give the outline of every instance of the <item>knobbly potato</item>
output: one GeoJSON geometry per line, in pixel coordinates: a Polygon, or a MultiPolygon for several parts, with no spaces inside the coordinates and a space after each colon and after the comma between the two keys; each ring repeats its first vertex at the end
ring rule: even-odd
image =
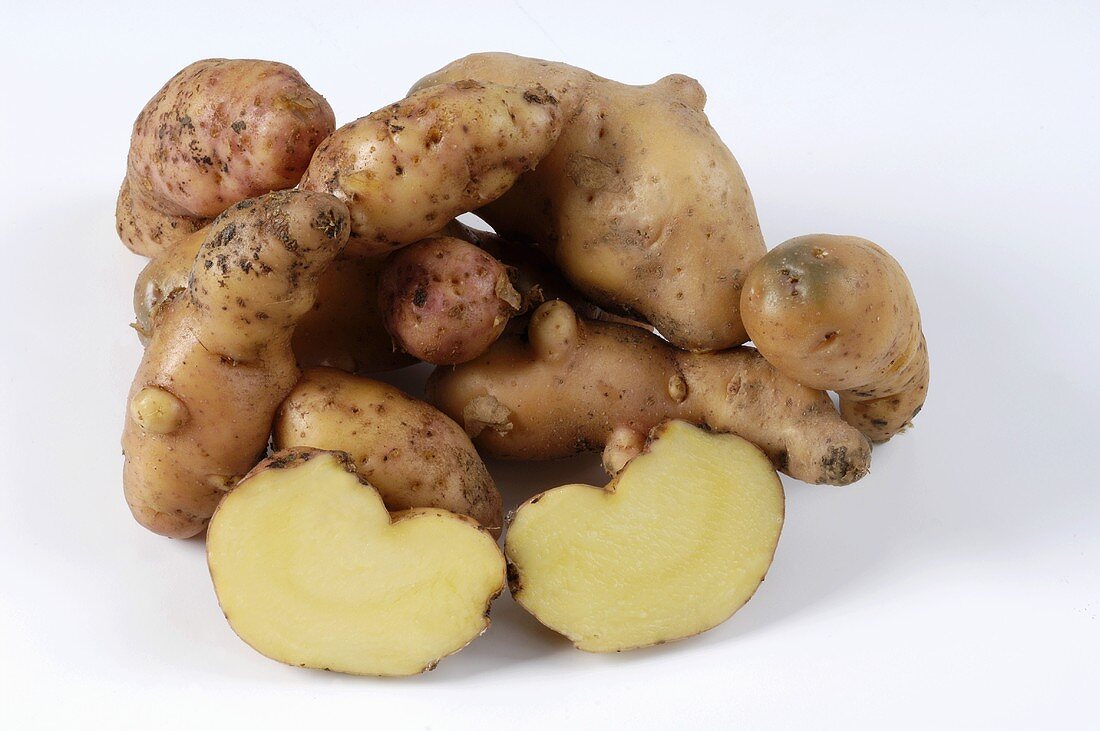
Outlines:
{"type": "Polygon", "coordinates": [[[446,226],[454,217],[492,201],[504,193],[522,173],[532,169],[550,149],[559,134],[561,119],[556,100],[536,85],[517,87],[458,80],[419,92],[340,128],[319,147],[301,183],[304,189],[328,192],[347,202],[352,214],[353,228],[348,254],[368,257],[385,254],[429,236],[446,226]]]}
{"type": "Polygon", "coordinates": [[[287,190],[238,203],[213,222],[192,267],[188,287],[156,310],[151,338],[131,387],[122,442],[125,459],[123,479],[126,500],[139,523],[158,534],[186,538],[203,531],[220,498],[265,455],[276,409],[298,381],[299,373],[290,344],[295,323],[312,305],[318,278],[347,241],[349,218],[346,207],[331,195],[287,190]]]}
{"type": "Polygon", "coordinates": [[[463,58],[419,81],[413,92],[465,78],[521,86],[542,85],[560,105],[565,125],[550,153],[498,200],[477,212],[506,238],[525,237],[544,243],[566,277],[593,302],[616,313],[640,315],[675,345],[694,351],[718,350],[748,340],[739,312],[741,290],[748,271],[765,252],[753,200],[740,167],[702,112],[706,94],[695,80],[676,74],[646,86],[628,86],[567,65],[499,53],[479,53],[463,58]]]}
{"type": "Polygon", "coordinates": [[[426,386],[428,400],[465,427],[483,454],[509,459],[552,459],[604,447],[604,464],[612,474],[640,449],[649,430],[665,419],[677,418],[743,437],[760,447],[780,470],[805,482],[844,485],[860,479],[869,470],[871,445],[860,432],[842,420],[825,392],[804,387],[782,375],[752,348],[742,347],[707,355],[681,351],[642,329],[616,324],[583,320],[564,302],[554,301],[542,305],[532,316],[526,338],[502,337],[478,359],[453,367],[438,367],[426,386]]]}
{"type": "Polygon", "coordinates": [[[385,327],[399,347],[422,361],[438,364],[454,364],[464,362],[478,356],[501,335],[511,317],[522,310],[523,300],[512,284],[506,267],[479,247],[456,238],[443,236],[424,240],[392,254],[382,270],[379,280],[378,294],[385,327]]]}
{"type": "Polygon", "coordinates": [[[742,298],[742,311],[754,343],[767,360],[781,372],[809,387],[838,391],[843,417],[876,443],[885,441],[909,425],[924,404],[929,380],[929,359],[915,296],[903,269],[885,250],[870,241],[855,237],[820,234],[795,238],[776,247],[751,270],[742,298]]]}

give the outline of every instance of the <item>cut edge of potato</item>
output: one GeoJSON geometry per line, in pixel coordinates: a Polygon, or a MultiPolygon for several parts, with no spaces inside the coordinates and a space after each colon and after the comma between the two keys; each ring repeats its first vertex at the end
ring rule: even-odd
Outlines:
{"type": "Polygon", "coordinates": [[[433,669],[439,661],[463,648],[488,629],[491,603],[503,591],[506,577],[505,559],[492,535],[472,518],[436,508],[415,508],[390,515],[374,487],[361,480],[347,454],[295,447],[275,454],[252,470],[220,503],[207,534],[208,565],[222,612],[238,637],[262,655],[290,665],[368,676],[409,676],[433,669]]]}
{"type": "Polygon", "coordinates": [[[694,636],[721,624],[747,603],[762,582],[776,550],[784,516],[784,493],[778,476],[765,454],[749,442],[731,434],[711,433],[682,421],[666,421],[653,430],[644,452],[635,458],[604,488],[578,484],[563,485],[532,497],[516,510],[509,525],[505,543],[510,589],[516,601],[540,622],[571,640],[578,649],[593,652],[612,652],[643,648],[694,636]],[[656,552],[657,560],[640,560],[645,551],[656,552]],[[614,509],[614,521],[601,514],[614,509]]]}

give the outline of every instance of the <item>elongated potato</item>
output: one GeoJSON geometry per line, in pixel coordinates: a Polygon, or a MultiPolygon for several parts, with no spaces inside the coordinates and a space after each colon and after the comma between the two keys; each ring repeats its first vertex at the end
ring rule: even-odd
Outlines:
{"type": "Polygon", "coordinates": [[[328,368],[307,369],[277,412],[273,434],[276,449],[303,446],[349,453],[360,475],[378,489],[389,511],[435,507],[470,516],[498,536],[502,525],[502,500],[489,472],[461,427],[435,408],[385,383],[328,368]]]}
{"type": "Polygon", "coordinates": [[[608,652],[644,647],[693,636],[725,621],[752,596],[769,568],[785,515],[782,485],[766,456],[750,443],[735,436],[709,433],[677,420],[656,428],[645,451],[635,458],[603,489],[581,484],[558,487],[531,498],[517,510],[509,526],[506,545],[511,590],[516,600],[542,623],[568,637],[581,650],[608,652]]]}
{"type": "Polygon", "coordinates": [[[664,419],[677,418],[740,436],[761,447],[778,469],[806,482],[844,485],[860,479],[869,470],[871,447],[864,435],[841,419],[826,393],[804,387],[782,375],[752,348],[742,347],[710,354],[685,353],[642,329],[616,324],[583,320],[564,302],[554,301],[542,305],[532,316],[526,339],[505,336],[477,359],[455,367],[437,367],[427,385],[427,399],[464,426],[483,454],[509,459],[552,459],[604,447],[605,466],[614,473],[640,448],[646,434],[664,419]]]}
{"type": "Polygon", "coordinates": [[[354,222],[348,253],[367,257],[384,254],[438,232],[458,215],[488,203],[503,194],[522,173],[533,168],[550,149],[559,134],[561,121],[556,100],[537,86],[517,87],[458,80],[419,92],[340,128],[319,146],[300,185],[305,189],[330,193],[347,202],[354,222]]]}
{"type": "Polygon", "coordinates": [[[487,629],[490,602],[504,589],[505,561],[493,537],[467,517],[432,508],[414,509],[390,516],[377,492],[359,478],[346,455],[312,450],[280,452],[256,468],[220,503],[207,535],[208,565],[221,608],[234,631],[248,644],[266,656],[291,665],[364,675],[410,675],[432,669],[441,659],[461,649],[487,629]]]}
{"type": "Polygon", "coordinates": [[[264,456],[276,410],[300,376],[290,344],[295,322],[311,307],[319,276],[346,243],[349,224],[347,208],[331,195],[287,190],[242,201],[213,222],[190,271],[188,287],[155,311],[153,332],[131,387],[122,442],[125,459],[123,481],[126,499],[137,521],[152,531],[171,537],[189,537],[202,531],[224,493],[264,456]]]}
{"type": "Polygon", "coordinates": [[[696,81],[677,73],[645,86],[628,86],[567,65],[500,53],[479,53],[460,59],[416,83],[414,92],[461,78],[521,86],[543,85],[560,105],[565,124],[551,152],[505,194],[477,212],[507,239],[525,236],[545,244],[566,277],[593,302],[613,312],[641,316],[678,347],[695,351],[718,350],[748,340],[739,312],[741,291],[747,271],[766,252],[753,200],[741,169],[704,114],[705,92],[696,81]]]}

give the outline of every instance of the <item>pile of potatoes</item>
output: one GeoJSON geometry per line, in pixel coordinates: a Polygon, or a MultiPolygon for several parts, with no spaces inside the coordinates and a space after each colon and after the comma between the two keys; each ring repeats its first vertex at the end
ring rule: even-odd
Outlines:
{"type": "Polygon", "coordinates": [[[183,539],[205,532],[210,573],[225,616],[242,639],[267,656],[294,665],[373,675],[407,675],[429,669],[487,629],[489,604],[505,587],[534,616],[587,651],[619,651],[689,637],[721,623],[749,599],[769,567],[783,523],[784,496],[776,470],[811,484],[847,485],[868,474],[872,446],[907,428],[925,400],[930,368],[917,305],[904,271],[884,249],[862,238],[818,234],[796,238],[767,251],[743,172],[704,114],[705,92],[692,78],[673,74],[645,87],[621,84],[565,64],[486,52],[461,59],[416,81],[407,97],[338,128],[331,106],[293,68],[266,60],[197,61],[175,75],[144,107],[135,124],[117,210],[118,234],[131,250],[150,259],[134,287],[135,328],[146,348],[129,396],[123,438],[125,497],[138,523],[161,535],[183,539]],[[501,496],[481,457],[544,461],[599,449],[611,481],[607,486],[565,485],[534,496],[504,521],[501,496]],[[421,400],[367,376],[419,362],[437,364],[421,400]],[[472,229],[454,219],[474,211],[494,232],[472,229]]]}

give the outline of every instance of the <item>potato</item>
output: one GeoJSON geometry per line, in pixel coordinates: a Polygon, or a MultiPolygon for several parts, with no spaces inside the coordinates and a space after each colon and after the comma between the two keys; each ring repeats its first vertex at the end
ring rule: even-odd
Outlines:
{"type": "Polygon", "coordinates": [[[442,83],[466,79],[528,87],[541,84],[560,105],[565,123],[555,146],[534,170],[523,175],[507,193],[477,213],[506,238],[526,237],[544,243],[566,277],[592,301],[610,311],[642,317],[678,347],[696,351],[717,350],[748,340],[739,312],[741,291],[747,271],[765,252],[754,204],[742,171],[703,113],[705,94],[696,81],[676,74],[646,86],[627,86],[567,65],[499,53],[481,53],[461,59],[417,82],[414,92],[442,83]]]}
{"type": "Polygon", "coordinates": [[[567,304],[551,300],[532,315],[526,338],[504,336],[479,358],[457,366],[436,368],[427,385],[427,400],[464,426],[482,454],[508,459],[553,459],[604,447],[604,464],[612,474],[641,449],[648,431],[667,418],[681,419],[748,439],[762,449],[778,469],[806,482],[845,485],[860,479],[869,470],[871,449],[868,439],[842,420],[825,392],[806,388],[782,375],[751,348],[743,347],[710,354],[687,353],[636,327],[580,319],[567,304]]]}
{"type": "Polygon", "coordinates": [[[784,518],[784,497],[780,480],[765,455],[747,441],[731,435],[708,433],[681,421],[672,421],[657,427],[645,452],[631,460],[612,482],[603,489],[577,484],[558,487],[531,498],[517,510],[508,528],[505,551],[509,566],[510,587],[515,599],[545,625],[569,638],[579,649],[595,652],[613,652],[654,645],[696,635],[723,622],[748,601],[764,578],[776,548],[784,518]]]}
{"type": "Polygon", "coordinates": [[[139,523],[153,531],[170,537],[189,537],[202,531],[223,494],[264,456],[276,409],[298,380],[299,373],[290,344],[295,322],[311,307],[319,276],[348,240],[349,218],[346,207],[331,195],[287,190],[240,202],[213,222],[191,269],[188,287],[155,310],[153,332],[131,387],[122,442],[125,459],[123,479],[126,500],[139,523]]]}
{"type": "Polygon", "coordinates": [[[354,222],[348,253],[369,258],[409,245],[442,229],[455,217],[503,195],[520,174],[534,167],[551,147],[559,134],[561,120],[556,100],[538,87],[514,87],[460,80],[417,93],[340,128],[319,147],[300,185],[305,189],[327,192],[347,201],[354,222]]]}
{"type": "Polygon", "coordinates": [[[147,103],[134,124],[125,177],[116,212],[120,236],[133,251],[151,257],[165,253],[175,242],[197,229],[238,201],[297,185],[319,143],[335,129],[335,117],[329,104],[291,67],[271,61],[212,59],[195,62],[178,73],[147,103]]]}
{"type": "Polygon", "coordinates": [[[805,385],[839,392],[842,416],[873,441],[884,442],[910,424],[923,405],[929,380],[928,353],[915,296],[902,268],[885,250],[870,241],[856,237],[819,234],[790,239],[773,250],[751,270],[741,301],[746,325],[757,348],[779,371],[805,385]]]}
{"type": "Polygon", "coordinates": [[[512,284],[506,267],[478,247],[456,238],[443,236],[423,240],[392,254],[381,271],[378,290],[379,303],[386,329],[400,348],[423,361],[438,364],[455,364],[470,360],[479,355],[500,336],[511,317],[522,310],[523,300],[512,284]]]}
{"type": "Polygon", "coordinates": [[[503,590],[506,564],[493,537],[468,518],[438,509],[416,509],[390,516],[376,490],[359,479],[347,456],[314,450],[280,452],[259,466],[223,500],[211,522],[207,538],[208,565],[220,606],[231,627],[245,642],[264,655],[291,665],[365,675],[410,675],[432,669],[440,659],[461,649],[487,629],[490,602],[503,590]]]}
{"type": "Polygon", "coordinates": [[[328,368],[307,369],[278,410],[273,431],[275,449],[303,446],[349,453],[360,475],[378,490],[390,511],[435,507],[470,516],[498,535],[502,525],[502,500],[490,474],[461,427],[433,407],[387,384],[328,368]]]}

